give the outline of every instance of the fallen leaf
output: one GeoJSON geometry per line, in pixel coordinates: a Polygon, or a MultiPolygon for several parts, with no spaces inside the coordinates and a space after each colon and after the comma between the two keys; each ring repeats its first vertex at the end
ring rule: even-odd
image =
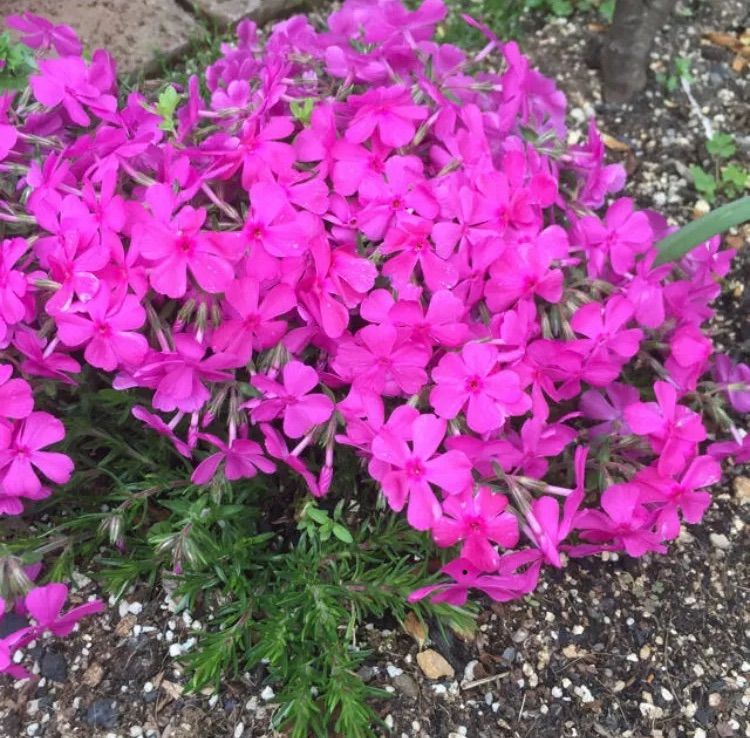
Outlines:
{"type": "Polygon", "coordinates": [[[735,494],[741,504],[750,504],[750,478],[742,476],[739,476],[734,479],[733,485],[735,494]]]}
{"type": "Polygon", "coordinates": [[[609,135],[605,133],[601,133],[601,137],[605,147],[613,151],[624,152],[630,151],[631,147],[624,142],[620,141],[609,135]]]}
{"type": "Polygon", "coordinates": [[[428,679],[452,678],[455,673],[453,668],[442,655],[431,649],[417,653],[417,664],[428,679]]]}
{"type": "Polygon", "coordinates": [[[460,628],[452,623],[449,627],[454,634],[461,640],[467,643],[474,642],[476,631],[475,625],[469,625],[465,628],[460,628]]]}
{"type": "Polygon", "coordinates": [[[420,620],[414,612],[409,612],[403,622],[403,630],[416,641],[420,648],[423,647],[428,637],[428,629],[424,622],[420,620]]]}
{"type": "Polygon", "coordinates": [[[717,32],[709,32],[703,35],[703,38],[713,44],[724,47],[734,49],[741,44],[738,37],[732,34],[717,32]]]}
{"type": "Polygon", "coordinates": [[[104,670],[100,663],[94,662],[86,669],[81,678],[83,684],[91,688],[95,687],[102,681],[104,670]]]}
{"type": "Polygon", "coordinates": [[[131,614],[127,614],[119,621],[114,630],[114,635],[118,637],[123,637],[128,635],[137,621],[136,615],[131,614]]]}
{"type": "Polygon", "coordinates": [[[165,679],[161,683],[161,688],[163,692],[167,695],[173,700],[177,700],[182,694],[184,690],[182,686],[165,679]]]}

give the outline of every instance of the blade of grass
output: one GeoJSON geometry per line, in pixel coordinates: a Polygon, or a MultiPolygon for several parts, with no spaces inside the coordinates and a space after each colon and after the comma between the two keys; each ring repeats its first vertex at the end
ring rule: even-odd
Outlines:
{"type": "Polygon", "coordinates": [[[678,231],[669,235],[656,245],[659,253],[654,266],[678,260],[696,246],[707,241],[712,237],[727,230],[750,220],[750,195],[716,209],[690,223],[678,231]]]}

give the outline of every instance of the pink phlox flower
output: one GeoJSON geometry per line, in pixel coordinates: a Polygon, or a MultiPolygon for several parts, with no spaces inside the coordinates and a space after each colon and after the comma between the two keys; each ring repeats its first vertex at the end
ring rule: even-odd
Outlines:
{"type": "Polygon", "coordinates": [[[703,282],[712,280],[718,277],[726,277],[731,267],[731,262],[736,253],[735,249],[721,249],[721,236],[716,235],[708,241],[693,248],[680,259],[680,266],[693,280],[703,282]]]}
{"type": "Polygon", "coordinates": [[[242,230],[251,246],[258,245],[270,256],[283,258],[300,256],[305,253],[309,230],[305,226],[305,222],[290,203],[282,187],[275,182],[267,181],[254,183],[250,190],[251,212],[242,230]]]}
{"type": "Polygon", "coordinates": [[[597,251],[601,251],[607,256],[615,273],[621,275],[631,270],[635,263],[636,256],[648,250],[653,240],[653,233],[647,214],[642,211],[634,211],[634,204],[631,198],[619,198],[609,208],[602,223],[596,216],[587,216],[577,224],[584,237],[586,246],[591,253],[592,263],[597,264],[597,251]]]}
{"type": "Polygon", "coordinates": [[[377,269],[371,262],[354,254],[343,248],[332,250],[326,239],[312,239],[309,246],[312,262],[306,274],[298,285],[298,295],[306,313],[320,326],[329,338],[339,338],[348,326],[351,308],[359,304],[372,287],[377,276],[377,269]]]}
{"type": "Polygon", "coordinates": [[[653,268],[653,261],[656,255],[654,248],[636,263],[632,277],[623,289],[624,294],[634,307],[634,317],[640,325],[649,328],[658,328],[664,322],[666,315],[664,295],[664,280],[673,268],[668,264],[653,268]]]}
{"type": "Polygon", "coordinates": [[[630,432],[624,417],[625,408],[640,400],[639,391],[634,387],[618,382],[614,382],[602,390],[588,390],[581,395],[580,408],[584,416],[589,419],[602,421],[588,429],[589,434],[593,437],[615,433],[622,433],[626,434],[630,432]]]}
{"type": "Polygon", "coordinates": [[[401,336],[394,326],[384,324],[366,326],[356,333],[356,338],[348,337],[342,338],[337,348],[332,367],[341,378],[352,382],[356,386],[362,386],[389,396],[395,396],[401,393],[412,395],[419,391],[427,382],[427,374],[425,368],[431,356],[431,351],[423,345],[401,336]]]}
{"type": "Polygon", "coordinates": [[[546,495],[532,501],[530,508],[526,514],[526,523],[524,531],[538,548],[544,561],[561,569],[560,546],[572,530],[574,519],[584,499],[585,493],[585,468],[588,448],[579,446],[574,453],[574,465],[575,487],[566,491],[556,487],[555,492],[566,493],[561,515],[559,502],[553,497],[546,495]]]}
{"type": "Polygon", "coordinates": [[[75,347],[85,344],[84,356],[87,362],[96,367],[108,371],[113,371],[121,365],[139,366],[145,358],[149,348],[146,338],[136,331],[145,324],[146,314],[136,295],[128,294],[120,300],[114,300],[107,286],[102,284],[96,296],[80,308],[82,312],[64,312],[55,316],[59,337],[64,346],[75,347]]]}
{"type": "Polygon", "coordinates": [[[530,300],[537,296],[552,304],[560,302],[563,292],[563,274],[561,270],[551,267],[552,259],[544,252],[525,244],[520,244],[516,250],[506,249],[502,256],[490,269],[490,278],[485,287],[485,297],[488,307],[493,311],[503,311],[520,300],[530,300]]]}
{"type": "Polygon", "coordinates": [[[640,471],[633,481],[641,486],[640,498],[642,502],[653,506],[658,510],[657,527],[660,535],[667,540],[675,539],[680,533],[680,512],[686,522],[693,524],[700,522],[711,501],[710,493],[700,490],[718,482],[721,477],[721,468],[718,462],[710,456],[696,456],[683,473],[679,480],[662,476],[653,466],[640,471]]]}
{"type": "Polygon", "coordinates": [[[117,109],[117,100],[110,92],[113,80],[107,67],[111,62],[105,52],[97,50],[90,66],[79,56],[66,56],[48,59],[41,59],[38,63],[40,73],[31,76],[29,83],[37,101],[46,107],[53,108],[61,104],[74,124],[87,127],[91,121],[85,107],[89,108],[98,117],[109,118],[117,109]]]}
{"type": "MultiPolygon", "coordinates": [[[[640,485],[633,483],[628,483],[609,486],[601,495],[601,506],[603,511],[586,509],[578,513],[573,522],[573,527],[579,530],[581,539],[597,545],[598,550],[612,550],[608,545],[600,545],[611,541],[615,549],[624,549],[628,555],[638,557],[650,552],[665,553],[667,549],[661,542],[662,538],[654,529],[656,521],[656,513],[649,511],[643,504],[640,485]]],[[[583,552],[595,552],[583,547],[572,547],[569,552],[575,556],[579,549],[583,552]]]]}
{"type": "Polygon", "coordinates": [[[176,435],[174,429],[158,416],[149,412],[146,408],[137,405],[133,407],[131,411],[132,415],[160,435],[168,438],[178,453],[188,459],[192,457],[192,452],[189,446],[176,435]]]}
{"type": "Polygon", "coordinates": [[[360,95],[350,95],[347,101],[354,114],[346,130],[345,138],[352,143],[361,143],[369,139],[376,129],[383,143],[394,148],[404,146],[411,142],[416,132],[416,124],[426,119],[428,115],[428,109],[413,102],[411,93],[405,86],[396,85],[389,87],[375,87],[360,95]]]}
{"type": "Polygon", "coordinates": [[[28,250],[28,243],[22,238],[4,239],[0,244],[0,334],[0,341],[4,338],[5,328],[4,324],[12,326],[23,320],[27,310],[24,300],[28,288],[26,276],[23,271],[14,268],[28,250]]]}
{"type": "Polygon", "coordinates": [[[523,393],[519,376],[512,370],[497,370],[499,352],[495,347],[485,343],[467,343],[459,353],[447,353],[431,373],[435,384],[430,394],[430,403],[440,417],[451,419],[455,417],[466,406],[466,418],[469,428],[478,433],[485,433],[502,427],[508,415],[522,415],[530,409],[531,403],[529,397],[523,393]]]}
{"type": "Polygon", "coordinates": [[[538,559],[538,552],[534,550],[524,550],[504,554],[501,558],[496,574],[484,574],[469,560],[460,558],[450,562],[439,571],[450,577],[453,581],[421,588],[409,595],[408,601],[414,602],[429,596],[432,602],[437,604],[442,602],[459,606],[465,604],[471,589],[477,589],[495,601],[504,602],[520,598],[533,591],[537,584],[541,565],[538,559]]]}
{"type": "Polygon", "coordinates": [[[315,106],[308,126],[302,129],[296,136],[293,144],[297,160],[303,162],[318,162],[317,172],[323,177],[327,176],[333,169],[336,160],[334,152],[337,141],[337,130],[333,105],[325,102],[315,106]]]}
{"type": "Polygon", "coordinates": [[[426,312],[418,301],[401,300],[391,306],[388,312],[388,318],[397,327],[409,328],[411,340],[448,347],[458,347],[465,339],[468,333],[468,326],[462,320],[465,310],[463,302],[447,290],[438,290],[432,294],[426,312]]]}
{"type": "Polygon", "coordinates": [[[15,126],[6,124],[0,124],[0,162],[6,159],[18,141],[18,132],[15,126]]]}
{"type": "Polygon", "coordinates": [[[359,192],[362,206],[358,214],[358,227],[371,240],[381,240],[390,225],[397,224],[404,217],[414,213],[431,221],[437,216],[439,208],[425,178],[422,161],[414,156],[392,156],[386,161],[384,169],[385,179],[366,178],[362,181],[359,192]]]}
{"type": "Polygon", "coordinates": [[[548,469],[547,458],[559,455],[577,436],[577,431],[563,423],[555,423],[547,424],[542,418],[534,416],[524,422],[519,433],[509,432],[495,444],[495,457],[505,472],[522,472],[525,476],[538,479],[542,478],[548,469]]]}
{"type": "Polygon", "coordinates": [[[346,398],[336,404],[336,409],[344,419],[346,434],[337,434],[335,438],[336,442],[354,447],[359,453],[369,455],[372,441],[384,423],[384,407],[382,398],[377,393],[366,391],[362,392],[352,388],[346,398]]]}
{"type": "Polygon", "coordinates": [[[444,259],[448,258],[453,252],[457,245],[460,251],[468,246],[495,235],[495,231],[488,223],[492,214],[492,210],[488,200],[478,197],[472,189],[464,185],[458,189],[457,197],[453,204],[449,201],[444,207],[444,213],[453,219],[436,222],[432,227],[432,239],[436,245],[437,255],[444,259]]]}
{"type": "Polygon", "coordinates": [[[224,292],[235,274],[230,261],[234,255],[225,253],[216,238],[209,232],[200,231],[206,219],[206,211],[202,208],[196,209],[186,205],[170,222],[163,222],[155,218],[144,224],[138,224],[134,227],[133,238],[141,256],[152,262],[149,275],[150,284],[156,292],[172,298],[179,298],[185,295],[188,286],[187,279],[188,271],[200,287],[210,293],[224,292]]]}
{"type": "Polygon", "coordinates": [[[417,530],[428,530],[441,515],[441,507],[430,486],[434,485],[451,494],[458,494],[471,485],[471,464],[464,454],[455,450],[435,455],[445,436],[446,422],[432,415],[421,415],[414,420],[411,430],[412,442],[411,448],[403,434],[384,427],[372,442],[372,451],[374,458],[387,463],[393,468],[381,480],[383,491],[390,506],[397,511],[402,510],[408,499],[407,520],[417,530]]]}
{"type": "Polygon", "coordinates": [[[713,373],[715,381],[723,388],[732,407],[739,413],[750,413],[750,367],[746,364],[733,362],[731,358],[724,354],[717,354],[714,360],[713,373]]]}
{"type": "Polygon", "coordinates": [[[116,194],[117,178],[115,172],[109,171],[102,178],[99,193],[94,188],[93,183],[89,180],[84,182],[82,193],[82,200],[90,210],[100,230],[102,241],[108,243],[108,234],[121,232],[125,226],[126,218],[125,202],[121,196],[116,194]]]}
{"type": "Polygon", "coordinates": [[[343,196],[349,196],[358,192],[363,183],[367,182],[367,191],[372,191],[382,184],[382,178],[386,170],[386,162],[390,149],[376,139],[371,139],[369,149],[359,144],[355,144],[340,138],[332,147],[331,154],[334,160],[331,176],[335,192],[343,196]]]}
{"type": "Polygon", "coordinates": [[[525,356],[527,344],[538,336],[541,331],[536,308],[532,301],[519,301],[515,307],[492,316],[490,327],[491,335],[495,338],[494,345],[499,349],[499,360],[503,362],[513,362],[525,356]]]}
{"type": "Polygon", "coordinates": [[[439,257],[435,252],[435,248],[430,239],[432,224],[430,220],[407,214],[400,218],[397,224],[388,229],[380,249],[381,253],[394,256],[386,261],[382,268],[382,274],[390,278],[396,290],[402,290],[411,280],[418,264],[425,282],[431,291],[448,289],[454,286],[458,279],[458,273],[451,263],[439,257]]]}
{"type": "Polygon", "coordinates": [[[33,412],[15,424],[6,444],[0,448],[0,488],[5,495],[35,499],[45,496],[49,491],[44,490],[35,469],[56,484],[64,484],[69,480],[73,470],[73,463],[69,457],[61,453],[43,451],[42,449],[63,439],[65,435],[63,424],[56,418],[45,412],[33,412]]]}
{"type": "Polygon", "coordinates": [[[260,427],[265,439],[266,450],[270,456],[283,462],[304,480],[311,494],[316,497],[322,496],[316,477],[298,455],[291,454],[281,434],[274,428],[271,425],[263,423],[260,427]]]}
{"type": "Polygon", "coordinates": [[[212,335],[212,346],[214,350],[227,351],[249,361],[253,350],[260,350],[276,345],[282,338],[287,329],[287,322],[276,319],[293,309],[296,304],[296,299],[293,291],[288,285],[282,284],[275,285],[261,297],[261,287],[257,280],[247,277],[231,281],[225,292],[225,307],[223,321],[212,335]]]}
{"type": "Polygon", "coordinates": [[[508,501],[505,496],[497,493],[488,487],[482,485],[474,494],[470,489],[459,495],[450,495],[442,503],[442,516],[433,524],[431,532],[436,544],[441,547],[448,547],[462,541],[462,546],[459,556],[468,560],[482,571],[496,571],[500,562],[500,557],[492,543],[508,548],[513,548],[519,540],[518,522],[516,516],[506,511],[508,501]]]}
{"type": "Polygon", "coordinates": [[[625,408],[625,420],[632,431],[639,435],[647,436],[654,450],[659,456],[657,468],[660,473],[667,476],[680,472],[695,451],[696,444],[706,439],[706,431],[698,414],[686,407],[677,404],[677,392],[673,386],[663,381],[657,381],[654,385],[656,402],[637,402],[625,408]]]}
{"type": "Polygon", "coordinates": [[[291,205],[319,216],[323,216],[329,210],[329,189],[324,178],[316,174],[311,174],[307,172],[298,172],[293,170],[285,174],[280,175],[277,182],[286,196],[291,205]]]}
{"type": "Polygon", "coordinates": [[[716,281],[712,280],[708,283],[702,284],[686,280],[680,280],[666,283],[663,291],[667,314],[669,316],[678,316],[680,321],[684,323],[691,323],[699,325],[713,317],[715,311],[709,306],[721,292],[721,287],[716,281]]]}
{"type": "Polygon", "coordinates": [[[60,583],[51,583],[46,585],[36,587],[27,593],[24,599],[24,605],[36,622],[35,630],[40,633],[47,630],[59,637],[64,637],[72,631],[78,621],[89,615],[104,611],[104,604],[99,600],[93,600],[62,613],[62,609],[68,597],[68,587],[60,583]]]}
{"type": "Polygon", "coordinates": [[[20,378],[11,378],[13,373],[13,366],[9,364],[0,364],[0,416],[9,419],[21,419],[29,416],[33,410],[34,402],[31,386],[26,381],[20,378]]]}
{"type": "Polygon", "coordinates": [[[173,337],[175,350],[165,354],[156,354],[145,362],[134,374],[134,380],[156,388],[152,403],[154,408],[167,412],[178,410],[185,412],[196,412],[210,399],[210,393],[203,382],[218,382],[229,381],[234,377],[224,369],[239,367],[244,361],[230,353],[219,352],[205,359],[206,348],[189,334],[178,334],[173,337]]]}
{"type": "Polygon", "coordinates": [[[321,393],[310,393],[320,382],[319,375],[314,368],[296,360],[292,360],[285,365],[282,371],[282,384],[260,374],[254,375],[251,380],[252,385],[263,393],[260,401],[252,400],[252,422],[266,422],[283,415],[283,431],[288,438],[300,438],[315,426],[327,421],[333,413],[334,403],[328,395],[321,393]]]}
{"type": "Polygon", "coordinates": [[[679,327],[671,337],[669,341],[670,349],[670,355],[664,363],[665,368],[673,382],[683,391],[695,391],[699,379],[706,371],[710,357],[713,351],[713,342],[695,325],[687,324],[679,327]]]}
{"type": "MultiPolygon", "coordinates": [[[[548,410],[544,397],[545,394],[555,402],[561,401],[563,394],[556,384],[574,377],[579,376],[582,368],[582,361],[579,354],[567,347],[566,342],[543,339],[539,339],[528,344],[522,361],[514,365],[514,369],[521,375],[523,385],[532,384],[532,396],[534,408],[548,410]]],[[[572,395],[576,394],[575,390],[572,395]]]]}
{"type": "Polygon", "coordinates": [[[220,464],[224,461],[224,476],[231,482],[241,478],[251,478],[257,475],[258,470],[270,474],[276,470],[275,464],[266,457],[261,446],[254,441],[237,437],[228,444],[212,434],[202,433],[199,438],[210,443],[220,450],[204,459],[194,470],[191,479],[195,484],[207,484],[215,476],[220,464]]]}
{"type": "Polygon", "coordinates": [[[83,47],[73,28],[65,24],[55,25],[45,18],[25,11],[22,15],[9,15],[6,19],[6,25],[21,34],[21,42],[31,48],[45,51],[54,48],[60,56],[77,56],[82,53],[83,47]]]}
{"type": "Polygon", "coordinates": [[[541,222],[540,217],[533,203],[533,199],[528,188],[511,182],[506,172],[492,171],[479,176],[476,183],[480,197],[484,198],[486,203],[491,203],[490,217],[486,223],[501,236],[509,231],[528,231],[535,232],[540,230],[541,222]]]}
{"type": "Polygon", "coordinates": [[[594,302],[582,306],[573,315],[570,322],[573,329],[579,334],[587,337],[588,341],[579,342],[578,345],[592,353],[601,351],[610,359],[614,353],[616,360],[628,360],[637,353],[643,333],[640,329],[622,329],[634,315],[633,305],[626,298],[616,295],[606,301],[604,305],[594,302]]]}
{"type": "Polygon", "coordinates": [[[82,233],[76,231],[66,231],[61,237],[58,249],[49,255],[50,277],[61,284],[61,288],[47,301],[46,310],[51,316],[69,309],[74,297],[84,304],[92,299],[100,288],[101,281],[97,274],[107,263],[109,258],[108,251],[97,244],[91,245],[81,240],[82,233]]]}
{"type": "Polygon", "coordinates": [[[707,450],[708,454],[717,459],[722,460],[732,456],[736,464],[741,464],[750,462],[750,434],[741,435],[739,431],[735,431],[735,437],[730,441],[717,442],[710,445],[707,450]]]}
{"type": "Polygon", "coordinates": [[[80,364],[70,356],[53,350],[52,344],[46,345],[44,340],[29,330],[24,330],[14,333],[13,344],[24,357],[20,366],[21,370],[27,374],[51,378],[69,385],[76,386],[76,381],[67,376],[67,373],[78,374],[81,369],[80,364]]]}
{"type": "Polygon", "coordinates": [[[627,175],[625,168],[622,164],[605,164],[606,156],[604,142],[597,129],[595,119],[589,120],[588,136],[586,142],[582,145],[570,147],[571,166],[579,175],[583,181],[583,185],[578,195],[578,201],[586,207],[596,209],[603,206],[606,196],[620,191],[624,187],[627,175]]]}

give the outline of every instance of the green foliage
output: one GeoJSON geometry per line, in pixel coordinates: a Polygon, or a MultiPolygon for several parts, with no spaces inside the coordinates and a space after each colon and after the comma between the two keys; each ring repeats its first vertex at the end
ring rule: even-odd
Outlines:
{"type": "Polygon", "coordinates": [[[22,44],[14,42],[8,32],[2,32],[0,36],[0,92],[8,90],[22,90],[27,86],[29,77],[36,67],[31,49],[22,44]]]}
{"type": "Polygon", "coordinates": [[[702,167],[695,165],[690,168],[695,188],[704,199],[711,204],[715,203],[718,196],[729,199],[740,197],[744,192],[750,189],[750,170],[736,162],[729,161],[737,151],[735,143],[731,135],[724,133],[716,133],[706,144],[706,148],[713,161],[713,172],[707,171],[702,167]]]}
{"type": "Polygon", "coordinates": [[[483,46],[486,40],[479,31],[467,25],[461,16],[467,14],[487,25],[502,40],[521,37],[523,22],[531,20],[543,21],[549,18],[572,16],[575,12],[596,10],[606,22],[611,22],[615,0],[447,0],[449,15],[440,31],[446,41],[470,48],[483,46]]]}
{"type": "Polygon", "coordinates": [[[159,94],[156,109],[157,114],[163,119],[159,126],[162,130],[173,133],[175,132],[174,113],[181,100],[181,96],[173,86],[169,85],[159,94]]]}
{"type": "Polygon", "coordinates": [[[224,481],[202,486],[190,482],[190,468],[165,440],[132,425],[131,412],[138,396],[97,388],[98,375],[89,369],[80,386],[93,389],[73,395],[58,387],[54,401],[66,416],[67,435],[62,450],[75,454],[77,471],[62,492],[39,504],[55,523],[35,536],[9,537],[0,554],[25,565],[54,549],[59,555],[49,579],[65,579],[79,560],[117,597],[135,582],[153,586],[165,580],[178,610],[189,606],[211,627],[194,634],[199,643],[184,659],[190,675],[189,688],[195,691],[263,664],[279,706],[274,718],[277,727],[293,738],[324,737],[334,733],[351,738],[374,737],[379,723],[371,699],[389,695],[363,683],[356,673],[369,654],[357,640],[364,619],[390,616],[402,621],[410,610],[461,630],[469,630],[474,618],[469,610],[421,602],[409,606],[406,598],[414,589],[435,580],[433,572],[445,552],[436,550],[427,538],[385,507],[374,485],[360,486],[359,460],[342,452],[337,461],[336,489],[324,500],[314,500],[284,472],[230,484],[224,481]]]}
{"type": "Polygon", "coordinates": [[[679,57],[674,60],[672,68],[666,73],[657,73],[656,76],[657,81],[664,86],[667,91],[671,93],[676,91],[680,87],[683,79],[687,84],[693,81],[691,70],[691,59],[688,57],[679,57]]]}

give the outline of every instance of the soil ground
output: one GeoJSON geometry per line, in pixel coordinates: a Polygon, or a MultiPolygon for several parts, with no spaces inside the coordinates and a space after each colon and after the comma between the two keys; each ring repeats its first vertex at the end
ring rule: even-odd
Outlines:
{"type": "MultiPolygon", "coordinates": [[[[419,645],[394,622],[370,623],[358,636],[373,652],[360,676],[392,693],[377,706],[393,736],[496,738],[711,738],[750,737],[750,508],[748,470],[735,469],[720,490],[703,524],[682,534],[668,557],[631,560],[614,556],[570,563],[563,572],[549,570],[533,598],[504,605],[487,603],[473,636],[442,635],[434,623],[429,630],[430,646],[445,657],[456,672],[453,679],[428,680],[415,662],[419,645]]],[[[127,736],[153,738],[257,738],[274,735],[269,727],[274,694],[262,685],[261,672],[224,684],[218,693],[183,695],[184,674],[173,654],[190,644],[190,630],[205,627],[186,615],[172,613],[164,591],[131,591],[123,602],[84,622],[81,629],[62,643],[36,645],[40,681],[0,687],[0,737],[97,738],[127,736]]],[[[558,79],[569,98],[572,119],[582,133],[589,115],[595,114],[602,130],[624,146],[612,156],[623,158],[631,173],[628,194],[684,223],[700,205],[686,167],[706,163],[705,122],[736,137],[739,161],[750,162],[750,69],[741,74],[732,71],[733,54],[700,39],[708,31],[733,33],[750,26],[750,15],[744,0],[680,4],[671,25],[659,36],[652,58],[650,88],[631,106],[615,108],[602,103],[596,69],[591,66],[601,31],[594,16],[554,22],[530,30],[524,45],[542,71],[558,79]],[[669,91],[656,75],[669,75],[675,57],[690,57],[692,104],[684,89],[669,91]]],[[[739,254],[720,301],[714,326],[717,342],[738,355],[750,358],[750,248],[743,233],[732,235],[739,254]]],[[[96,586],[81,577],[78,595],[84,599],[96,586]]]]}

